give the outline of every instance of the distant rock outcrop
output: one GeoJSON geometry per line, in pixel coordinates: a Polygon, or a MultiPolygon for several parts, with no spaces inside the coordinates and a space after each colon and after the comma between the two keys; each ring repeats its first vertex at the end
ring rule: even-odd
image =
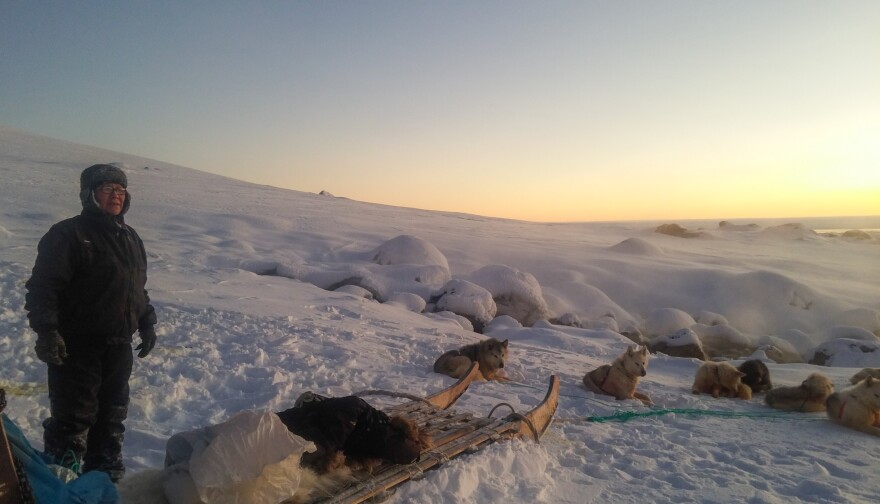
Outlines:
{"type": "Polygon", "coordinates": [[[807,228],[801,223],[787,223],[762,230],[764,234],[787,238],[802,239],[820,236],[814,230],[807,228]]]}
{"type": "Polygon", "coordinates": [[[720,230],[729,231],[750,231],[759,230],[760,226],[754,223],[747,224],[743,225],[734,224],[729,222],[729,221],[720,221],[718,226],[720,230]]]}
{"type": "Polygon", "coordinates": [[[860,230],[849,230],[842,233],[841,236],[843,238],[861,241],[872,240],[871,235],[864,231],[860,230]]]}
{"type": "Polygon", "coordinates": [[[669,224],[664,224],[659,226],[653,230],[657,233],[682,238],[694,238],[702,236],[703,233],[690,231],[678,224],[671,223],[669,224]]]}

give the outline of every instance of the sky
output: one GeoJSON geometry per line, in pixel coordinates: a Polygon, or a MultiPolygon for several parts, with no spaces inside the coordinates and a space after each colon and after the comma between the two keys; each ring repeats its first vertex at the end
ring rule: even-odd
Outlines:
{"type": "MultiPolygon", "coordinates": [[[[699,359],[670,356],[675,348],[653,354],[637,390],[651,398],[655,406],[589,393],[580,381],[586,372],[610,362],[635,343],[624,332],[644,343],[698,341],[707,353],[739,364],[747,357],[765,360],[774,386],[797,387],[810,373],[823,373],[840,392],[861,367],[880,367],[880,219],[834,219],[844,229],[871,227],[864,240],[811,232],[830,219],[800,220],[801,228],[765,221],[707,225],[695,239],[670,236],[640,222],[548,224],[407,209],[262,186],[119,152],[117,162],[127,175],[133,203],[124,218],[142,237],[148,256],[148,290],[157,314],[158,344],[146,358],[135,358],[123,454],[128,473],[120,486],[123,504],[168,504],[162,496],[166,445],[171,435],[225,422],[241,411],[276,412],[289,408],[304,390],[335,397],[372,389],[423,397],[453,384],[453,378],[433,372],[432,363],[444,352],[491,337],[510,342],[505,371],[512,382],[474,382],[453,408],[483,418],[503,403],[523,414],[543,399],[552,374],[560,379],[559,409],[540,442],[500,442],[450,460],[401,487],[384,502],[458,504],[706,503],[874,503],[880,491],[878,438],[831,423],[824,413],[789,413],[769,408],[760,393],[748,401],[691,393],[699,359]],[[825,366],[807,363],[818,350],[829,356],[825,366]],[[492,319],[475,333],[470,319],[492,319]],[[613,421],[614,414],[632,415],[627,422],[613,421]],[[443,294],[433,310],[428,301],[443,294]]],[[[42,449],[42,421],[50,415],[45,366],[34,354],[35,334],[28,327],[24,287],[36,258],[38,242],[51,225],[80,211],[77,180],[84,164],[108,152],[0,127],[0,387],[8,391],[5,412],[37,450],[42,449]]],[[[213,457],[213,481],[263,457],[213,457]]],[[[369,403],[384,410],[394,399],[370,394],[369,403]]],[[[491,416],[507,416],[505,406],[491,416]]]]}
{"type": "Polygon", "coordinates": [[[56,138],[144,156],[252,182],[391,205],[538,221],[579,221],[880,215],[880,12],[880,3],[869,1],[714,2],[696,1],[268,2],[197,1],[189,2],[3,2],[0,34],[0,124],[56,138]]]}

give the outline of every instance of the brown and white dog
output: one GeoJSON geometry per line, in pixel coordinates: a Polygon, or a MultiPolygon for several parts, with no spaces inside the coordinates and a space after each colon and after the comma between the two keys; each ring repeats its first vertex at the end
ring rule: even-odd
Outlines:
{"type": "Polygon", "coordinates": [[[640,378],[646,375],[649,359],[649,353],[647,347],[638,348],[630,345],[627,350],[610,364],[606,364],[586,373],[582,380],[584,384],[591,392],[612,396],[619,400],[628,399],[637,399],[648,405],[654,404],[647,395],[635,391],[640,378]]]}
{"type": "Polygon", "coordinates": [[[826,407],[825,402],[834,390],[833,382],[825,376],[819,373],[812,373],[799,386],[789,387],[778,387],[769,391],[765,397],[765,401],[768,406],[778,409],[791,411],[814,412],[825,411],[826,407]]]}
{"type": "Polygon", "coordinates": [[[826,402],[826,413],[830,420],[841,425],[876,436],[880,436],[880,380],[869,376],[855,385],[829,396],[826,402]]]}
{"type": "Polygon", "coordinates": [[[870,376],[876,379],[880,379],[880,368],[864,368],[853,375],[850,379],[850,383],[854,385],[858,383],[866,378],[870,376]]]}
{"type": "Polygon", "coordinates": [[[709,362],[703,363],[696,373],[692,389],[693,394],[707,393],[716,398],[720,396],[738,398],[748,400],[752,398],[752,390],[740,381],[745,374],[728,362],[709,362]]]}

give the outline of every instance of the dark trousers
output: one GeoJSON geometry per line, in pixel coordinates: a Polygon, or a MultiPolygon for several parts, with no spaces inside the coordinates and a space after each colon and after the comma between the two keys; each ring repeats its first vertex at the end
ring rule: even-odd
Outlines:
{"type": "Polygon", "coordinates": [[[107,472],[115,482],[123,476],[122,448],[124,433],[124,421],[127,415],[129,400],[129,383],[133,362],[131,344],[108,344],[84,347],[68,347],[68,356],[63,365],[48,365],[48,380],[51,417],[44,421],[44,452],[69,467],[71,458],[75,457],[75,462],[82,462],[82,471],[98,470],[107,472]]]}

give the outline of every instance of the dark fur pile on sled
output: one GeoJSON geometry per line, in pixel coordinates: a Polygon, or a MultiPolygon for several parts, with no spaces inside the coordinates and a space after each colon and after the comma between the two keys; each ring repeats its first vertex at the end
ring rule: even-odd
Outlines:
{"type": "Polygon", "coordinates": [[[302,395],[293,408],[277,413],[282,421],[291,432],[313,442],[318,449],[314,452],[304,454],[300,464],[320,474],[332,471],[345,465],[355,470],[370,470],[384,461],[400,464],[405,464],[418,461],[421,451],[430,445],[431,439],[419,431],[418,426],[405,418],[397,416],[393,418],[371,406],[360,398],[353,396],[330,398],[308,392],[302,395]]]}

